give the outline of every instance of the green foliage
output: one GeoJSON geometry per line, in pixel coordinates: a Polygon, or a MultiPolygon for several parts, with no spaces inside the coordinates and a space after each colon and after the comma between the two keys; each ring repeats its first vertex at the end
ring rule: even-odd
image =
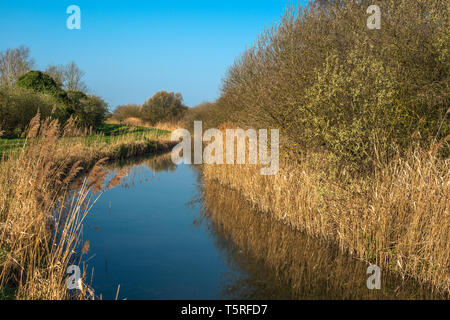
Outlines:
{"type": "Polygon", "coordinates": [[[4,137],[10,137],[19,136],[25,129],[28,125],[30,121],[36,114],[39,111],[43,117],[48,117],[52,115],[56,118],[64,120],[67,116],[65,106],[54,97],[46,94],[38,93],[25,89],[20,88],[12,89],[4,87],[0,89],[0,131],[4,131],[3,134],[4,137]]]}
{"type": "Polygon", "coordinates": [[[1,139],[0,137],[0,158],[1,158],[5,155],[6,155],[11,151],[16,150],[24,145],[24,139],[1,139]]]}
{"type": "Polygon", "coordinates": [[[142,119],[152,124],[165,121],[176,121],[180,119],[186,111],[187,107],[183,103],[183,99],[181,94],[172,92],[160,91],[147,101],[142,107],[142,119]]]}
{"type": "MultiPolygon", "coordinates": [[[[78,137],[73,137],[61,138],[61,141],[78,141],[80,138],[84,144],[88,146],[101,142],[108,144],[112,144],[118,138],[126,136],[130,136],[137,141],[142,139],[146,140],[149,139],[148,148],[150,149],[155,147],[153,139],[167,137],[170,135],[170,131],[153,128],[129,126],[117,124],[103,124],[99,126],[94,134],[78,137]]],[[[4,156],[8,156],[9,152],[16,150],[24,145],[25,139],[4,139],[0,138],[0,159],[4,156]]]]}
{"type": "MultiPolygon", "coordinates": [[[[359,1],[343,0],[332,2],[315,2],[304,8],[287,10],[278,26],[268,29],[249,50],[244,53],[229,70],[223,84],[222,93],[214,108],[227,115],[227,119],[243,126],[281,129],[283,146],[297,153],[325,151],[338,168],[361,171],[369,171],[375,166],[392,158],[394,154],[405,151],[413,144],[428,146],[436,141],[442,141],[449,133],[449,58],[450,37],[448,19],[449,2],[442,0],[409,0],[359,1]],[[372,4],[380,5],[382,13],[382,30],[369,30],[366,26],[366,8],[372,4]]],[[[444,143],[444,147],[448,152],[448,143],[444,143]]]]}
{"type": "Polygon", "coordinates": [[[66,103],[68,102],[67,96],[65,92],[60,87],[50,76],[40,71],[30,71],[20,77],[17,82],[17,86],[21,88],[29,89],[37,93],[48,94],[56,98],[60,101],[66,103]]]}
{"type": "Polygon", "coordinates": [[[106,103],[100,97],[94,96],[88,96],[82,92],[76,91],[69,91],[68,95],[70,98],[70,104],[67,109],[70,110],[70,114],[76,118],[78,125],[82,127],[91,128],[91,127],[95,129],[102,125],[105,119],[108,112],[108,107],[106,103]]]}
{"type": "Polygon", "coordinates": [[[17,289],[15,288],[9,287],[5,287],[0,289],[0,300],[14,300],[16,299],[17,289]]]}
{"type": "Polygon", "coordinates": [[[40,71],[30,71],[19,78],[15,89],[1,89],[0,96],[0,118],[1,130],[5,131],[7,135],[19,134],[23,131],[30,120],[39,110],[44,118],[52,115],[63,123],[71,116],[77,119],[77,124],[81,127],[96,128],[102,124],[108,112],[108,106],[101,98],[94,96],[89,96],[80,91],[65,91],[47,74],[40,71]]]}

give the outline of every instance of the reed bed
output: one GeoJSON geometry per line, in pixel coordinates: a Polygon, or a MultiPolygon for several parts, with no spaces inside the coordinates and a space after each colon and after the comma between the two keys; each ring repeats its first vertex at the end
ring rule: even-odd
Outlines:
{"type": "Polygon", "coordinates": [[[278,174],[271,176],[260,176],[260,166],[244,165],[203,165],[204,180],[215,180],[238,191],[261,211],[270,213],[273,217],[311,236],[335,243],[344,251],[349,253],[364,261],[376,264],[385,270],[387,269],[405,278],[410,276],[425,285],[431,285],[435,291],[450,293],[449,273],[450,269],[450,240],[449,187],[450,181],[449,160],[440,158],[436,155],[437,147],[429,151],[412,150],[407,157],[399,157],[377,170],[373,177],[355,178],[338,178],[328,173],[327,157],[315,154],[295,162],[291,156],[281,160],[278,174]]]}
{"type": "Polygon", "coordinates": [[[86,137],[73,137],[75,128],[69,124],[61,129],[57,121],[48,119],[41,122],[38,115],[31,121],[27,136],[22,147],[9,153],[0,164],[0,298],[17,299],[48,299],[52,300],[71,299],[85,299],[94,295],[88,286],[83,286],[83,290],[72,293],[66,289],[67,266],[81,261],[81,256],[87,252],[89,246],[85,244],[80,253],[82,224],[84,218],[95,201],[92,191],[96,191],[98,196],[104,188],[105,173],[101,166],[108,160],[118,159],[151,152],[160,152],[170,147],[170,143],[147,136],[125,135],[106,142],[102,139],[92,141],[88,144],[83,141],[86,137]],[[75,193],[71,183],[83,172],[87,175],[75,193]]]}
{"type": "Polygon", "coordinates": [[[268,214],[258,212],[252,203],[246,200],[241,193],[223,186],[215,180],[207,180],[202,189],[205,210],[204,213],[213,226],[210,230],[215,236],[218,247],[233,257],[230,261],[236,263],[245,276],[237,278],[224,286],[223,294],[225,299],[245,298],[250,299],[437,299],[446,297],[432,293],[427,286],[422,287],[417,281],[405,281],[398,275],[394,275],[386,270],[382,273],[382,290],[368,290],[366,286],[368,264],[360,261],[349,255],[340,253],[338,248],[334,243],[318,240],[291,228],[281,221],[276,221],[268,214]]]}

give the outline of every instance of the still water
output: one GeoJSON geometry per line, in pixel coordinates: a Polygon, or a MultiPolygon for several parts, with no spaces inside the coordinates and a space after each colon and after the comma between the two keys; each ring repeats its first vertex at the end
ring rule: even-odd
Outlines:
{"type": "Polygon", "coordinates": [[[84,223],[83,240],[89,240],[90,249],[83,259],[87,266],[87,275],[93,274],[91,281],[96,294],[104,299],[114,299],[120,284],[119,299],[405,299],[436,298],[427,290],[414,283],[402,281],[394,276],[383,274],[381,290],[367,290],[367,265],[340,253],[337,248],[308,237],[274,220],[270,216],[255,211],[239,194],[212,181],[202,181],[197,168],[186,165],[174,166],[168,154],[157,157],[139,160],[129,163],[111,165],[108,175],[109,180],[119,172],[122,177],[102,194],[89,213],[84,223]]]}

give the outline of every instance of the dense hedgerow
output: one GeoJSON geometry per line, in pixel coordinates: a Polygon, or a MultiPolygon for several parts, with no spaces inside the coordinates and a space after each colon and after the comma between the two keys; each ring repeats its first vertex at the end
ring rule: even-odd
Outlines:
{"type": "MultiPolygon", "coordinates": [[[[278,25],[273,27],[260,36],[256,44],[244,53],[230,69],[224,82],[218,109],[227,110],[230,119],[239,124],[255,127],[275,127],[280,129],[284,147],[298,153],[309,151],[325,151],[336,167],[359,171],[367,171],[382,163],[386,163],[394,155],[405,150],[413,143],[419,143],[426,146],[447,136],[450,126],[448,121],[449,97],[449,53],[450,36],[448,20],[449,2],[442,0],[410,0],[360,1],[342,0],[330,2],[314,2],[303,8],[287,10],[278,25]],[[366,11],[370,4],[379,4],[382,14],[382,30],[369,30],[366,25],[367,16],[366,11]]],[[[449,145],[445,144],[443,154],[448,156],[449,145]]]]}

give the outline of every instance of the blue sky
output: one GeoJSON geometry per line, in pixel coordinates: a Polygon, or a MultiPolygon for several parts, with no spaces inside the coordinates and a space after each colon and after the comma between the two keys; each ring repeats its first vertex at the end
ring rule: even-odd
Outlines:
{"type": "Polygon", "coordinates": [[[113,108],[120,104],[133,103],[141,104],[156,92],[162,90],[181,92],[187,105],[194,106],[204,101],[212,101],[218,97],[221,81],[228,68],[241,53],[256,40],[258,35],[266,27],[277,21],[287,4],[287,0],[266,0],[182,1],[174,0],[124,1],[82,0],[36,1],[0,0],[0,51],[24,45],[29,47],[37,69],[44,69],[49,64],[65,64],[73,60],[86,72],[85,81],[91,92],[104,98],[113,108]],[[66,8],[74,4],[81,8],[81,30],[69,30],[66,26],[67,15],[66,8]]]}

